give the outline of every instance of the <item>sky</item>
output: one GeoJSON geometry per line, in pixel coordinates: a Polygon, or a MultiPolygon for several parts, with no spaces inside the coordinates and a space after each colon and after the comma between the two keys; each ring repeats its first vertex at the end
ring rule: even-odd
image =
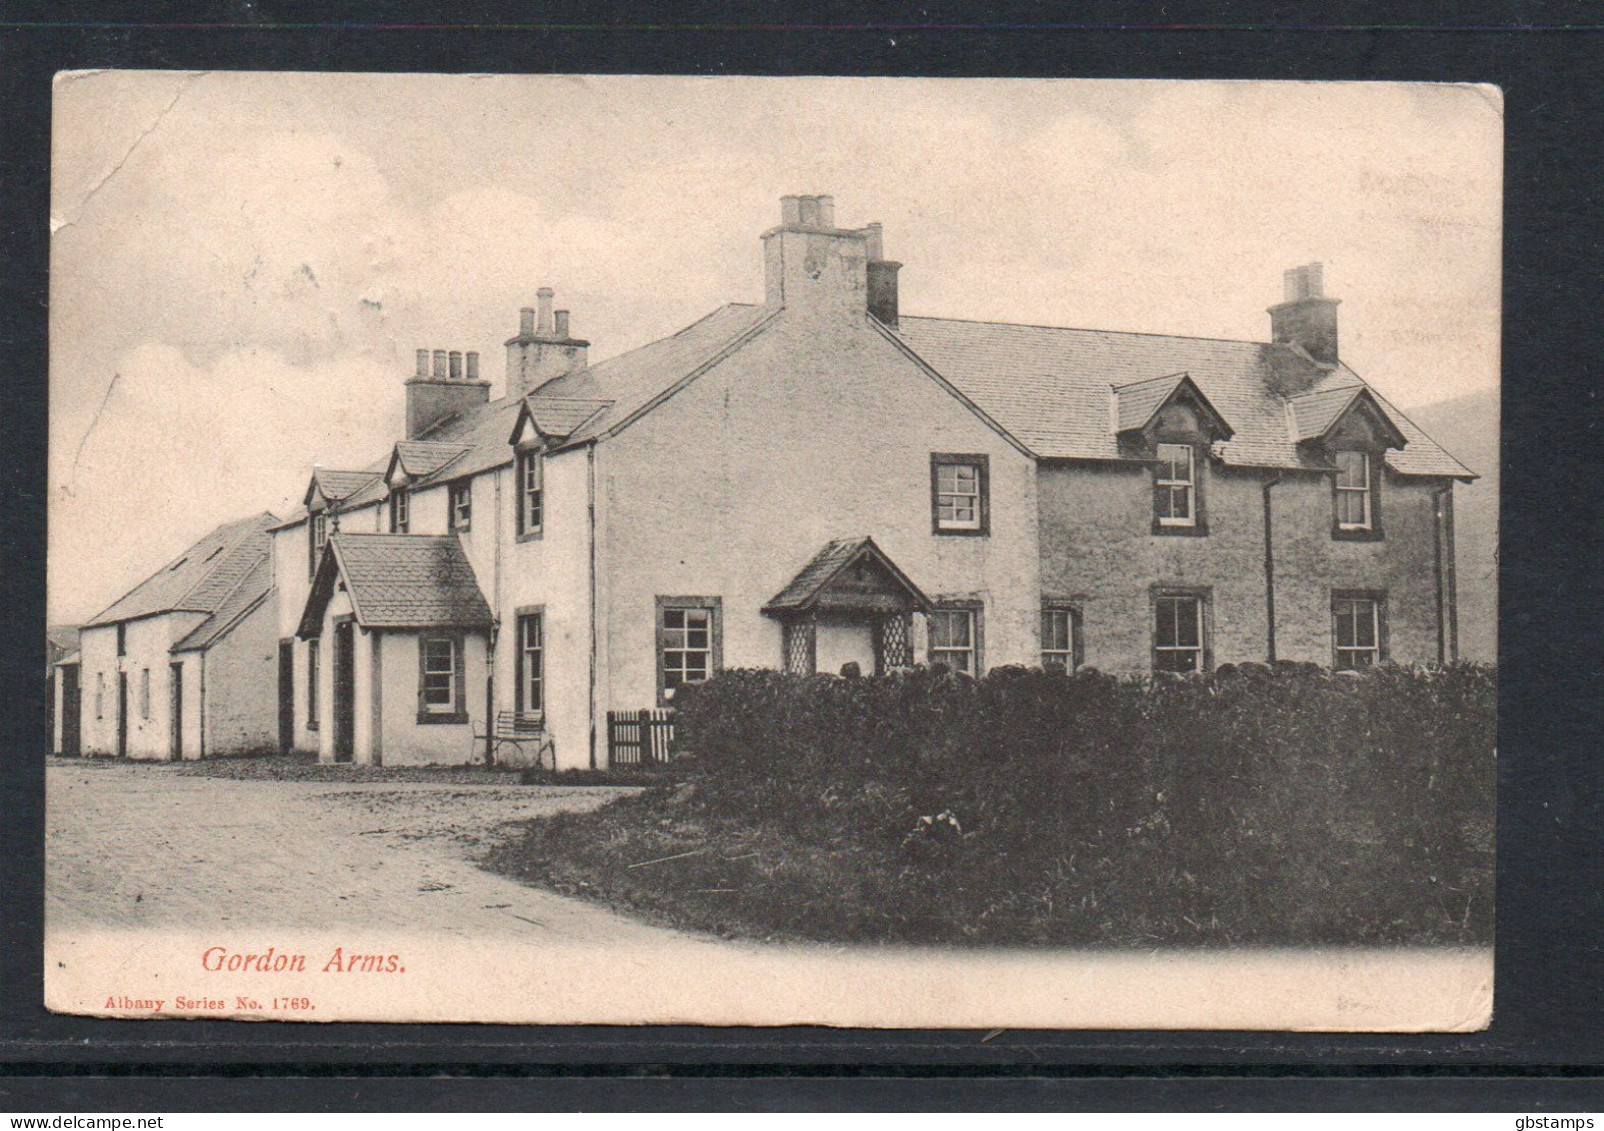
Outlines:
{"type": "Polygon", "coordinates": [[[299,502],[313,465],[361,468],[384,454],[399,436],[415,348],[476,349],[498,396],[506,341],[540,286],[551,285],[597,361],[676,331],[727,301],[762,301],[761,233],[776,223],[782,194],[833,194],[842,226],[883,222],[887,256],[901,261],[901,310],[909,314],[1266,341],[1284,268],[1319,260],[1340,307],[1342,358],[1404,410],[1498,386],[1503,107],[1496,89],[1469,85],[1146,81],[363,75],[106,71],[62,74],[55,83],[51,236],[49,614],[53,622],[89,618],[220,522],[267,509],[284,516],[299,502]]]}

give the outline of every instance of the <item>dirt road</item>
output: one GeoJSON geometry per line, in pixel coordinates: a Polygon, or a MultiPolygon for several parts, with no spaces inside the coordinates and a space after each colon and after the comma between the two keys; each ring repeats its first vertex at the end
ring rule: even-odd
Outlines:
{"type": "Polygon", "coordinates": [[[473,786],[396,783],[344,784],[248,781],[183,775],[163,766],[86,761],[53,761],[48,770],[47,914],[52,931],[79,928],[188,928],[203,924],[226,924],[231,928],[330,928],[347,924],[479,939],[497,935],[544,936],[546,941],[642,942],[674,936],[596,906],[527,887],[480,870],[472,862],[498,824],[563,811],[588,811],[627,791],[612,787],[473,786]]]}

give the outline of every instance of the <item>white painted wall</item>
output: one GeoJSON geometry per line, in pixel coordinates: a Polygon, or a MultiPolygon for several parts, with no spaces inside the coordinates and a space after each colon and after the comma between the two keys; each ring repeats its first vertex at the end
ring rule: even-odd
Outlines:
{"type": "Polygon", "coordinates": [[[830,539],[868,535],[930,596],[984,601],[985,666],[1038,663],[1040,594],[1035,465],[861,319],[786,311],[758,337],[598,450],[601,495],[602,681],[598,712],[647,708],[656,703],[656,596],[716,596],[722,598],[724,667],[780,667],[781,627],[760,610],[830,539]],[[986,454],[990,462],[991,533],[986,537],[938,536],[931,530],[930,457],[933,452],[986,454]]]}
{"type": "MultiPolygon", "coordinates": [[[[278,618],[276,593],[271,592],[261,604],[205,652],[206,714],[205,750],[208,756],[274,752],[277,747],[277,633],[278,618]]],[[[193,682],[186,669],[184,691],[186,716],[193,682]]],[[[191,740],[186,732],[184,747],[186,756],[193,757],[191,740]]]]}
{"type": "MultiPolygon", "coordinates": [[[[592,764],[591,695],[590,543],[588,489],[589,449],[578,449],[547,456],[544,471],[544,526],[539,538],[517,539],[512,470],[500,468],[503,549],[499,607],[500,625],[495,654],[496,710],[509,711],[515,708],[516,616],[519,609],[541,605],[544,614],[546,723],[554,743],[558,769],[588,769],[592,764]]],[[[490,596],[495,588],[481,566],[475,562],[482,588],[490,596]]],[[[595,765],[602,765],[606,753],[597,749],[595,765]]],[[[508,762],[515,760],[513,748],[505,750],[508,762]]]]}
{"type": "MultiPolygon", "coordinates": [[[[204,619],[200,613],[170,613],[127,622],[126,655],[116,656],[116,625],[83,629],[80,639],[83,680],[83,753],[111,757],[117,750],[118,673],[128,676],[128,727],[127,754],[131,759],[152,760],[168,759],[170,750],[170,690],[169,665],[175,658],[169,648],[204,619]],[[149,671],[149,704],[142,695],[144,672],[149,671]],[[104,679],[104,694],[97,714],[97,685],[104,679]]],[[[190,688],[186,685],[186,707],[190,701],[190,688]]],[[[191,744],[186,734],[186,752],[191,744]]]]}

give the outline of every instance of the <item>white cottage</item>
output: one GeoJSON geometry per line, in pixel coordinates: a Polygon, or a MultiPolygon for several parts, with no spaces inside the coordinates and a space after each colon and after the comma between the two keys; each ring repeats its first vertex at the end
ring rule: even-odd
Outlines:
{"type": "Polygon", "coordinates": [[[271,751],[276,745],[274,690],[271,678],[278,614],[272,583],[269,530],[280,521],[267,512],[219,526],[82,627],[77,656],[60,668],[55,748],[56,752],[162,760],[271,751]]]}
{"type": "Polygon", "coordinates": [[[315,471],[301,512],[273,530],[279,617],[282,744],[332,760],[420,762],[542,758],[560,768],[603,767],[628,757],[617,718],[672,705],[677,688],[728,667],[866,671],[932,661],[973,673],[1006,664],[1199,671],[1227,662],[1300,659],[1347,667],[1389,659],[1439,661],[1453,656],[1452,484],[1475,478],[1339,360],[1335,307],[1314,267],[1288,272],[1285,300],[1270,309],[1271,342],[1240,342],[907,317],[898,311],[898,264],[885,258],[879,226],[838,228],[831,197],[785,197],[778,226],[763,234],[764,301],[726,304],[674,335],[596,365],[545,288],[506,345],[506,395],[492,400],[475,352],[421,351],[406,387],[405,437],[365,468],[315,471]],[[536,720],[552,748],[496,747],[482,739],[508,719],[536,720]]]}

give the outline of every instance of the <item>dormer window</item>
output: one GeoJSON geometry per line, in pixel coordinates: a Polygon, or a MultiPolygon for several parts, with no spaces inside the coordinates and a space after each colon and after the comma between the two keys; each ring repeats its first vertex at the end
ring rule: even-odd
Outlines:
{"type": "Polygon", "coordinates": [[[1154,483],[1154,511],[1155,533],[1169,529],[1192,530],[1198,526],[1197,490],[1195,449],[1191,444],[1161,443],[1157,445],[1157,466],[1154,483]]]}
{"type": "Polygon", "coordinates": [[[391,490],[389,505],[389,532],[395,534],[404,534],[409,532],[409,491],[403,487],[396,487],[391,490]]]}
{"type": "Polygon", "coordinates": [[[1371,532],[1374,528],[1373,480],[1369,453],[1356,450],[1342,450],[1334,453],[1336,470],[1335,489],[1335,523],[1338,532],[1371,532]]]}
{"type": "Polygon", "coordinates": [[[543,473],[541,453],[536,449],[519,452],[516,464],[518,488],[518,534],[522,537],[539,536],[543,525],[543,473]]]}
{"type": "Polygon", "coordinates": [[[309,577],[315,577],[318,562],[327,538],[326,514],[320,512],[310,516],[308,526],[308,545],[309,577]]]}
{"type": "Polygon", "coordinates": [[[470,480],[451,484],[448,490],[449,497],[448,516],[450,529],[454,532],[468,532],[471,528],[471,511],[472,493],[470,480]]]}

